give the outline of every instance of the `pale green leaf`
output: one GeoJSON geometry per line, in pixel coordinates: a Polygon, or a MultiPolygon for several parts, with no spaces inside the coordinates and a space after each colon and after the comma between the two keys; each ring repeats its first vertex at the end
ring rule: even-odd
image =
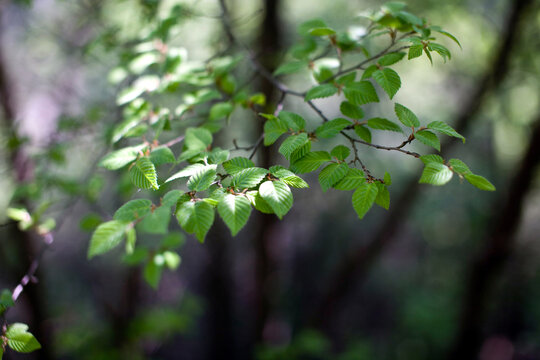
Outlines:
{"type": "Polygon", "coordinates": [[[176,159],[172,151],[167,147],[160,147],[155,149],[151,152],[149,157],[152,163],[156,166],[169,163],[175,163],[176,159]]]}
{"type": "Polygon", "coordinates": [[[207,233],[214,221],[214,207],[203,201],[187,201],[179,206],[176,216],[181,227],[188,233],[196,234],[197,239],[202,243],[207,233]]]}
{"type": "Polygon", "coordinates": [[[488,191],[495,191],[496,189],[494,185],[482,176],[473,174],[465,174],[464,176],[467,181],[474,186],[481,190],[488,191]]]}
{"type": "Polygon", "coordinates": [[[265,122],[264,127],[264,145],[267,146],[273,144],[280,136],[288,131],[288,127],[286,122],[276,117],[272,117],[265,122]]]}
{"type": "Polygon", "coordinates": [[[305,173],[312,172],[316,170],[323,164],[331,160],[331,156],[328,152],[324,151],[317,151],[313,152],[310,152],[295,162],[291,166],[291,170],[297,173],[305,173]]]}
{"type": "Polygon", "coordinates": [[[290,175],[292,176],[287,176],[280,178],[284,183],[292,187],[297,188],[308,188],[309,186],[303,179],[295,175],[290,175]]]}
{"type": "Polygon", "coordinates": [[[387,210],[389,209],[390,203],[390,194],[385,184],[377,183],[378,189],[377,196],[375,200],[375,203],[380,206],[387,210]]]}
{"type": "Polygon", "coordinates": [[[144,189],[153,189],[157,190],[159,187],[157,183],[157,175],[154,164],[146,157],[141,157],[132,165],[129,171],[130,178],[133,184],[139,188],[144,189]]]}
{"type": "Polygon", "coordinates": [[[319,174],[318,178],[323,192],[325,192],[341,180],[347,175],[349,171],[349,167],[344,163],[339,164],[333,163],[325,167],[319,174]]]}
{"type": "Polygon", "coordinates": [[[199,163],[195,163],[187,166],[183,169],[174,174],[168,178],[165,182],[166,183],[167,183],[174,180],[185,177],[190,177],[202,169],[203,169],[207,166],[199,163]]]}
{"type": "Polygon", "coordinates": [[[346,176],[337,183],[333,187],[338,190],[342,190],[346,191],[353,190],[357,188],[361,185],[365,183],[365,176],[362,170],[354,168],[350,168],[346,176]]]}
{"type": "Polygon", "coordinates": [[[141,222],[137,225],[137,229],[141,231],[146,233],[157,234],[166,234],[168,231],[170,219],[172,214],[170,207],[166,206],[162,206],[157,208],[149,214],[145,216],[141,222]]]}
{"type": "Polygon", "coordinates": [[[298,61],[294,61],[288,62],[281,65],[274,71],[274,75],[276,76],[294,73],[299,71],[303,69],[308,69],[308,62],[304,61],[298,61]]]}
{"type": "Polygon", "coordinates": [[[13,350],[20,353],[28,353],[32,352],[41,348],[40,344],[37,340],[28,330],[28,326],[24,324],[19,323],[15,323],[8,326],[6,330],[5,336],[7,339],[7,345],[13,350]]]}
{"type": "Polygon", "coordinates": [[[472,174],[472,172],[466,164],[462,161],[458,159],[450,159],[448,163],[449,167],[454,171],[462,175],[472,174]]]}
{"type": "Polygon", "coordinates": [[[360,81],[347,85],[344,89],[344,93],[347,100],[353,104],[357,105],[361,105],[373,102],[379,102],[379,99],[374,87],[369,81],[360,81]]]}
{"type": "Polygon", "coordinates": [[[421,142],[436,149],[436,150],[440,151],[440,142],[438,138],[433,132],[426,130],[421,130],[415,133],[414,132],[414,137],[421,142]]]}
{"type": "Polygon", "coordinates": [[[126,222],[131,222],[135,220],[144,216],[150,212],[152,204],[151,200],[145,199],[136,199],[128,202],[121,206],[114,214],[113,219],[116,220],[126,222]]]}
{"type": "Polygon", "coordinates": [[[437,163],[444,164],[444,160],[441,156],[434,154],[427,154],[429,155],[424,155],[420,157],[420,158],[425,165],[426,163],[426,165],[431,162],[435,162],[437,163]]]}
{"type": "Polygon", "coordinates": [[[395,107],[395,112],[398,118],[405,126],[410,127],[419,127],[420,123],[417,117],[411,110],[404,106],[396,102],[395,107]]]}
{"type": "Polygon", "coordinates": [[[309,34],[313,36],[325,36],[334,35],[336,34],[335,30],[332,29],[328,27],[316,27],[318,28],[314,28],[309,31],[309,34]]]}
{"type": "Polygon", "coordinates": [[[315,130],[317,138],[330,138],[337,135],[337,134],[348,126],[352,125],[351,121],[341,118],[338,118],[325,122],[315,130]]]}
{"type": "Polygon", "coordinates": [[[437,162],[430,162],[426,164],[419,182],[439,186],[444,185],[450,181],[454,173],[445,165],[437,162]]]}
{"type": "Polygon", "coordinates": [[[259,193],[260,195],[272,209],[275,214],[281,219],[290,209],[293,203],[293,196],[288,186],[284,182],[280,181],[265,181],[259,188],[259,193]]]}
{"type": "Polygon", "coordinates": [[[233,105],[227,102],[222,102],[224,103],[217,103],[215,104],[210,108],[209,119],[211,121],[219,120],[230,116],[234,109],[233,105]]]}
{"type": "Polygon", "coordinates": [[[247,168],[239,171],[235,173],[232,177],[232,185],[237,188],[240,189],[252,188],[258,185],[264,178],[268,174],[268,170],[262,168],[256,167],[250,167],[252,168],[247,168]]]}
{"type": "Polygon", "coordinates": [[[255,167],[255,165],[252,161],[247,158],[243,157],[235,157],[223,163],[222,165],[226,172],[232,175],[233,175],[247,168],[255,167]]]}
{"type": "Polygon", "coordinates": [[[290,160],[292,154],[297,150],[308,143],[308,135],[305,133],[290,136],[280,145],[279,151],[284,157],[290,160]]]}
{"type": "Polygon", "coordinates": [[[209,147],[212,142],[212,135],[210,131],[206,129],[202,128],[187,128],[185,133],[184,144],[185,149],[197,151],[205,151],[209,147]]]}
{"type": "Polygon", "coordinates": [[[388,95],[392,99],[397,92],[401,86],[401,81],[399,76],[393,69],[387,68],[375,71],[372,75],[375,80],[388,95]]]}
{"type": "Polygon", "coordinates": [[[176,204],[180,198],[184,193],[181,191],[176,189],[168,192],[164,195],[161,202],[162,206],[172,207],[172,206],[176,205],[176,204]]]}
{"type": "Polygon", "coordinates": [[[202,168],[198,169],[189,179],[187,183],[188,188],[193,191],[203,191],[208,189],[216,179],[216,165],[207,165],[202,168]]]}
{"type": "Polygon", "coordinates": [[[137,146],[128,147],[114,151],[108,154],[101,159],[98,165],[110,170],[114,170],[119,169],[132,162],[136,159],[141,152],[145,149],[146,145],[142,144],[137,146]]]}
{"type": "Polygon", "coordinates": [[[305,101],[309,101],[314,99],[323,98],[329,97],[337,93],[338,90],[334,85],[330,84],[325,84],[317,86],[316,86],[310,89],[307,93],[305,97],[305,101]]]}
{"type": "Polygon", "coordinates": [[[287,125],[287,127],[293,131],[297,132],[303,130],[304,130],[306,123],[304,119],[299,115],[298,114],[286,111],[281,111],[278,116],[278,118],[285,122],[287,125]]]}
{"type": "Polygon", "coordinates": [[[376,183],[363,183],[357,188],[352,197],[352,201],[353,207],[357,214],[360,219],[362,219],[370,209],[375,201],[377,197],[378,191],[378,187],[376,183]]]}
{"type": "Polygon", "coordinates": [[[461,139],[465,144],[465,138],[453,129],[452,127],[445,123],[441,121],[434,121],[427,125],[427,128],[434,130],[449,136],[455,137],[461,139]]]}
{"type": "Polygon", "coordinates": [[[112,221],[106,222],[98,226],[94,232],[90,241],[88,252],[88,259],[92,258],[97,255],[103,254],[111,250],[120,244],[124,236],[128,223],[120,221],[114,220],[112,221]]]}
{"type": "Polygon", "coordinates": [[[165,265],[170,269],[168,270],[176,270],[179,266],[181,262],[181,258],[180,257],[176,252],[170,251],[164,251],[162,255],[163,255],[165,265]]]}
{"type": "Polygon", "coordinates": [[[145,265],[143,275],[146,281],[152,288],[156,289],[158,288],[162,273],[164,260],[161,254],[157,254],[145,265]]]}
{"type": "Polygon", "coordinates": [[[251,212],[251,206],[250,202],[246,197],[241,195],[225,194],[220,200],[217,206],[218,213],[229,228],[231,232],[232,236],[234,236],[244,227],[248,220],[251,212]]]}
{"type": "Polygon", "coordinates": [[[126,230],[126,240],[125,244],[126,254],[133,254],[134,250],[135,250],[136,238],[136,232],[134,228],[129,226],[126,230]]]}

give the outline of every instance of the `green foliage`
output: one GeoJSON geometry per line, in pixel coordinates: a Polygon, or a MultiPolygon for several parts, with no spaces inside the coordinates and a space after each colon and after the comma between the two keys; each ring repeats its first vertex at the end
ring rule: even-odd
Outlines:
{"type": "Polygon", "coordinates": [[[8,326],[4,335],[7,340],[7,345],[13,350],[20,353],[28,353],[32,352],[41,348],[41,346],[35,337],[31,333],[27,331],[29,327],[25,324],[19,323],[13,323],[8,326]]]}
{"type": "Polygon", "coordinates": [[[219,214],[230,230],[232,235],[234,236],[244,227],[248,220],[251,212],[251,205],[249,200],[244,196],[240,195],[226,194],[219,201],[217,208],[219,214]]]}

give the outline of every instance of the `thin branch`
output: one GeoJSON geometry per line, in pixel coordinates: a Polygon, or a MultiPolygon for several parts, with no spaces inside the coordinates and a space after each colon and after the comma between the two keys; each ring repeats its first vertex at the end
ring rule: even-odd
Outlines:
{"type": "Polygon", "coordinates": [[[259,146],[262,142],[264,138],[264,134],[261,134],[259,138],[253,148],[252,152],[249,157],[250,161],[254,156],[259,146]]]}

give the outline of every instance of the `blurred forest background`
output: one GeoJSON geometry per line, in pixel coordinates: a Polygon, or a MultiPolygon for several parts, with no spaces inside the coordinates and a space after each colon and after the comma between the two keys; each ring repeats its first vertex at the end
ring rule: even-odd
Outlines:
{"type": "MultiPolygon", "coordinates": [[[[453,59],[445,64],[438,58],[432,67],[426,58],[398,65],[404,86],[396,97],[425,119],[447,121],[468,139],[464,145],[458,140],[443,142],[442,153],[458,157],[496,184],[497,192],[482,192],[456,179],[441,188],[418,184],[422,164],[396,154],[367,149],[369,166],[378,172],[390,171],[393,179],[390,210],[374,209],[360,222],[350,204],[350,196],[335,190],[323,194],[314,176],[305,178],[312,188],[294,190],[295,206],[281,222],[274,216],[252,214],[248,226],[234,239],[224,225],[216,222],[203,245],[190,236],[180,251],[182,263],[178,270],[165,272],[157,292],[144,282],[140,269],[121,262],[119,252],[88,261],[86,255],[93,220],[110,218],[117,208],[132,197],[134,191],[126,177],[94,167],[107,150],[105,133],[121,116],[115,104],[116,88],[107,81],[110,70],[117,66],[125,45],[153,18],[165,15],[177,3],[180,31],[173,43],[186,48],[190,58],[205,59],[221,49],[225,38],[218,0],[48,0],[18,1],[0,0],[0,187],[0,288],[13,289],[41,249],[41,239],[20,231],[4,213],[11,201],[35,209],[43,199],[55,201],[46,212],[58,222],[53,244],[43,255],[36,276],[40,281],[27,287],[7,321],[26,321],[44,348],[30,355],[5,353],[7,359],[371,359],[383,360],[472,359],[493,360],[540,359],[540,82],[540,1],[530,0],[408,0],[410,10],[456,35],[464,49],[452,46],[453,59]]],[[[346,24],[360,24],[355,14],[380,7],[379,1],[232,0],[228,2],[236,35],[258,52],[264,65],[273,70],[296,38],[297,24],[317,16],[341,31],[346,24]]],[[[255,126],[244,127],[239,116],[232,116],[231,125],[221,139],[225,145],[235,138],[248,143],[257,137],[255,126]]],[[[262,162],[278,156],[274,146],[257,154],[262,162]]],[[[270,85],[258,78],[255,85],[272,100],[270,85]]],[[[286,79],[292,88],[305,81],[294,76],[286,79]]],[[[287,105],[311,117],[300,102],[287,105]]],[[[381,104],[383,113],[392,113],[381,104]]]]}

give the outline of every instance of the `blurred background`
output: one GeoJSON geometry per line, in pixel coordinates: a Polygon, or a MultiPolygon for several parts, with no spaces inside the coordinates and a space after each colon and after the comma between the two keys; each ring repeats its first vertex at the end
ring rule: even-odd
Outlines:
{"type": "MultiPolygon", "coordinates": [[[[311,189],[294,189],[295,206],[284,219],[253,213],[247,227],[234,239],[219,219],[210,231],[203,245],[189,235],[179,253],[183,262],[176,271],[165,271],[157,291],[145,283],[140,267],[127,265],[119,251],[88,261],[86,255],[91,232],[98,222],[109,219],[118,207],[136,195],[124,171],[111,173],[94,165],[109,149],[107,133],[122,115],[114,101],[119,88],[107,81],[131,42],[155,17],[168,16],[175,5],[179,33],[170,41],[187,49],[190,59],[203,60],[225,49],[219,1],[131,0],[0,0],[0,187],[0,289],[13,289],[39,253],[41,239],[19,230],[4,212],[12,202],[34,210],[44,203],[51,203],[45,213],[56,220],[55,243],[41,256],[36,283],[29,285],[7,318],[8,322],[27,322],[44,349],[28,355],[5,353],[5,359],[415,359],[540,359],[540,174],[540,2],[536,0],[408,0],[409,10],[452,33],[460,40],[463,49],[445,40],[454,57],[445,64],[438,57],[432,66],[425,57],[396,65],[404,85],[394,100],[410,107],[423,121],[446,120],[468,139],[465,145],[458,140],[442,142],[443,156],[459,158],[496,185],[497,192],[483,192],[456,179],[442,188],[418,184],[423,164],[393,153],[362,148],[368,167],[381,177],[387,169],[392,175],[390,210],[374,209],[360,222],[353,210],[349,193],[330,190],[323,194],[314,174],[305,177],[311,189]]],[[[227,2],[236,35],[258,53],[264,65],[273,70],[297,38],[297,25],[311,18],[322,18],[338,31],[363,24],[355,15],[382,5],[377,1],[232,0],[227,2]]],[[[230,147],[233,138],[246,145],[258,138],[251,114],[239,110],[219,139],[220,147],[230,147]]],[[[286,106],[316,125],[317,115],[297,99],[288,99],[286,106]]],[[[303,91],[309,87],[309,76],[301,74],[283,78],[291,88],[303,91]]],[[[258,162],[283,162],[274,146],[258,152],[258,162]]],[[[338,116],[339,102],[319,99],[316,103],[330,116],[338,116]]],[[[271,86],[258,77],[252,85],[274,102],[271,86]]],[[[367,110],[367,114],[393,114],[389,100],[367,110]]],[[[379,134],[374,142],[396,141],[379,134]]],[[[419,144],[411,149],[425,153],[430,150],[419,144]]],[[[173,218],[170,231],[181,231],[173,218]]]]}

